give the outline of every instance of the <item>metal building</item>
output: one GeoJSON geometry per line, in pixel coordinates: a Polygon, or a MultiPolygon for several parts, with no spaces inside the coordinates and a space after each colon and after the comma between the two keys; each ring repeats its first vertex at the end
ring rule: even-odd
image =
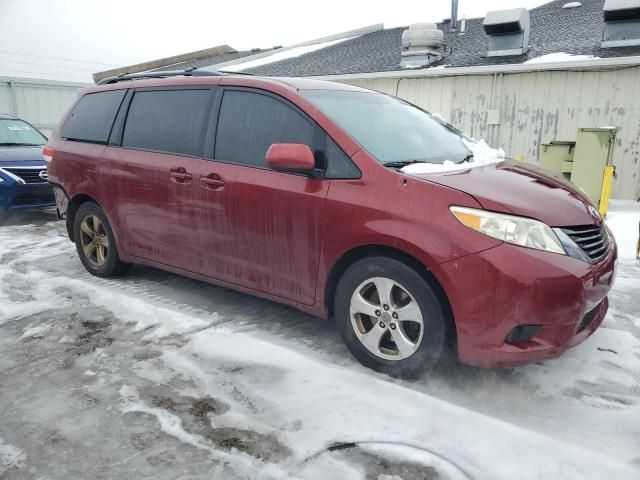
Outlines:
{"type": "Polygon", "coordinates": [[[439,113],[457,127],[477,138],[485,139],[489,144],[503,148],[511,157],[537,163],[541,145],[552,140],[575,140],[578,128],[612,126],[619,129],[613,160],[617,173],[614,185],[614,198],[640,199],[640,72],[639,59],[597,59],[592,62],[569,62],[543,66],[537,71],[533,65],[465,68],[463,73],[452,69],[426,70],[430,75],[405,74],[396,76],[358,75],[342,77],[341,81],[399,96],[430,111],[439,113]]]}
{"type": "Polygon", "coordinates": [[[60,118],[69,107],[76,96],[77,90],[89,84],[82,83],[7,77],[0,77],[0,113],[8,113],[29,121],[46,135],[50,134],[60,118]]]}

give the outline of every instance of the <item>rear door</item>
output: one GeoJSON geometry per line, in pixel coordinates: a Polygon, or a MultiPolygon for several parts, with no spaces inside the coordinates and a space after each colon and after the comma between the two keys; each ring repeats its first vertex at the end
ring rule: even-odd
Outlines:
{"type": "Polygon", "coordinates": [[[219,93],[217,112],[210,128],[212,140],[209,162],[204,162],[201,171],[201,187],[205,193],[200,225],[200,234],[203,256],[203,274],[231,283],[309,305],[313,303],[325,220],[324,206],[330,180],[273,171],[266,164],[265,157],[270,144],[287,142],[308,144],[315,152],[319,138],[319,129],[300,111],[282,98],[263,91],[227,87],[219,93]]]}
{"type": "Polygon", "coordinates": [[[104,156],[109,163],[104,169],[103,180],[109,187],[109,207],[120,238],[121,247],[127,254],[181,269],[197,271],[200,260],[198,228],[200,186],[198,180],[198,172],[201,166],[205,131],[205,120],[209,118],[214,89],[208,86],[195,88],[184,87],[137,89],[132,95],[126,111],[116,121],[113,135],[115,145],[107,147],[104,156]]]}

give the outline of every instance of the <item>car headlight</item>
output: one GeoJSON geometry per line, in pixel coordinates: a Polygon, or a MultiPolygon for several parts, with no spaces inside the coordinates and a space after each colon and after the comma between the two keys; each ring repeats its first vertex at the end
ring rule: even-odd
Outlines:
{"type": "Polygon", "coordinates": [[[566,252],[553,230],[549,226],[542,222],[528,218],[486,211],[484,210],[465,207],[451,206],[449,211],[463,224],[472,229],[499,240],[516,245],[566,255],[566,252]]]}

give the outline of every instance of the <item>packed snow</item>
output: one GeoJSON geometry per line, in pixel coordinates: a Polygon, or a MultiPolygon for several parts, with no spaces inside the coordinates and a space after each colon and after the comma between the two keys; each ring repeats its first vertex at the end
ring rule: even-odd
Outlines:
{"type": "Polygon", "coordinates": [[[486,144],[485,140],[470,140],[462,139],[465,146],[469,149],[473,156],[471,160],[465,162],[455,163],[453,161],[447,160],[441,163],[417,163],[408,165],[402,168],[403,172],[409,174],[423,174],[448,172],[501,163],[505,160],[505,152],[501,149],[495,149],[486,144]]]}
{"type": "MultiPolygon", "coordinates": [[[[52,213],[35,213],[21,222],[0,227],[0,476],[7,479],[134,478],[383,479],[540,479],[640,479],[640,315],[636,304],[640,285],[640,262],[622,255],[606,323],[589,339],[557,360],[512,369],[486,370],[454,365],[413,382],[393,379],[363,368],[350,356],[330,322],[315,319],[286,307],[153,269],[136,266],[126,277],[104,280],[86,274],[61,222],[54,222],[52,213]]],[[[638,203],[614,202],[608,220],[622,250],[632,243],[637,232],[638,203]]]]}
{"type": "Polygon", "coordinates": [[[615,236],[618,247],[618,255],[621,260],[627,260],[636,258],[637,243],[640,236],[640,203],[632,201],[614,201],[611,204],[606,220],[608,226],[615,232],[615,236]]]}
{"type": "Polygon", "coordinates": [[[561,62],[579,61],[594,60],[600,58],[592,55],[573,55],[568,53],[562,52],[556,52],[558,53],[553,53],[534,58],[523,63],[528,64],[535,64],[554,63],[561,62]]]}
{"type": "Polygon", "coordinates": [[[250,60],[224,67],[223,70],[232,72],[241,71],[297,57],[310,53],[350,40],[356,37],[349,37],[308,45],[284,49],[275,53],[252,60],[250,60]]]}

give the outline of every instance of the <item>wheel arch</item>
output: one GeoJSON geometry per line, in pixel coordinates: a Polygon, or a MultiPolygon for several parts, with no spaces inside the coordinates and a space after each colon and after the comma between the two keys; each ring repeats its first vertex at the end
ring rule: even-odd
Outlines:
{"type": "Polygon", "coordinates": [[[75,242],[74,235],[74,228],[75,216],[78,210],[82,204],[89,202],[99,204],[95,199],[89,195],[81,193],[76,195],[69,201],[66,212],[66,227],[69,239],[73,242],[75,242]]]}
{"type": "Polygon", "coordinates": [[[370,244],[356,247],[343,254],[334,264],[330,270],[325,283],[324,296],[325,307],[329,318],[333,317],[334,311],[334,298],[339,280],[347,269],[356,262],[368,257],[385,257],[394,259],[405,264],[418,273],[433,290],[439,300],[448,323],[447,342],[451,347],[455,347],[457,340],[455,321],[449,299],[441,284],[429,269],[416,257],[400,249],[384,245],[370,244]]]}

